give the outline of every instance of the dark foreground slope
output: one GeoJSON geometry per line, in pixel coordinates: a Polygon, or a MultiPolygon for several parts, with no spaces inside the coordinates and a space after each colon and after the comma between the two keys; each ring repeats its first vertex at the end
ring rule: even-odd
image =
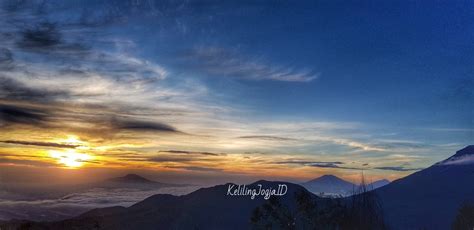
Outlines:
{"type": "Polygon", "coordinates": [[[430,167],[398,180],[376,190],[376,191],[382,202],[382,206],[389,224],[394,229],[450,229],[458,209],[464,201],[474,201],[474,146],[471,145],[459,151],[453,156],[430,167]]]}
{"type": "MultiPolygon", "coordinates": [[[[95,209],[73,219],[50,223],[24,222],[10,223],[6,225],[0,226],[4,229],[17,229],[22,226],[28,229],[137,229],[147,230],[145,229],[250,229],[251,225],[250,221],[252,213],[255,208],[264,204],[266,200],[261,196],[252,199],[248,196],[227,196],[229,184],[212,187],[200,189],[192,193],[183,196],[161,195],[154,195],[128,208],[118,207],[114,207],[102,209],[95,209]]],[[[301,186],[289,183],[279,182],[258,181],[248,186],[256,189],[259,183],[264,188],[278,188],[278,184],[286,184],[289,188],[285,195],[280,197],[281,203],[286,205],[294,211],[296,202],[296,195],[302,192],[307,193],[314,199],[319,199],[308,192],[301,186]]]]}

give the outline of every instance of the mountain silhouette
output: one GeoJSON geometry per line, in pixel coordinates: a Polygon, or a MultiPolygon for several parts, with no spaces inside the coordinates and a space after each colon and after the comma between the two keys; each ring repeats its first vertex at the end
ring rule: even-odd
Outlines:
{"type": "MultiPolygon", "coordinates": [[[[207,188],[202,188],[186,195],[178,196],[164,194],[154,195],[127,208],[123,207],[114,207],[95,209],[74,218],[56,222],[44,222],[12,221],[0,226],[6,229],[15,229],[26,226],[34,229],[137,229],[251,229],[250,218],[254,209],[267,201],[261,196],[257,196],[253,199],[248,196],[228,196],[230,186],[238,186],[230,183],[207,188]]],[[[454,219],[458,209],[464,201],[474,201],[474,163],[470,160],[474,155],[474,146],[468,146],[452,156],[425,169],[412,174],[404,178],[396,180],[367,194],[376,194],[380,201],[380,206],[386,221],[391,229],[449,229],[454,219]]],[[[296,194],[303,193],[322,204],[329,200],[351,203],[352,198],[365,195],[361,194],[352,197],[340,199],[328,199],[320,198],[309,192],[302,186],[285,182],[258,181],[246,187],[254,190],[260,186],[264,188],[277,188],[281,183],[287,186],[287,193],[279,198],[281,203],[288,207],[292,211],[296,210],[297,199],[296,194]]],[[[337,187],[333,185],[355,185],[331,175],[326,175],[306,183],[310,183],[337,187]]],[[[132,179],[142,181],[134,176],[125,176],[126,180],[132,179]]],[[[381,181],[375,184],[382,184],[387,181],[381,181]]]]}
{"type": "Polygon", "coordinates": [[[151,180],[145,178],[136,174],[128,174],[126,175],[121,177],[111,178],[106,180],[106,182],[126,183],[158,183],[151,180]]]}
{"type": "MultiPolygon", "coordinates": [[[[29,222],[27,225],[34,229],[110,229],[118,230],[127,229],[140,229],[144,230],[151,229],[251,229],[250,218],[254,209],[259,206],[268,201],[262,196],[257,196],[253,199],[249,196],[228,196],[229,186],[231,186],[235,189],[237,185],[229,183],[229,184],[200,189],[187,195],[180,196],[176,196],[165,194],[154,195],[128,208],[120,207],[114,207],[95,209],[85,213],[75,218],[56,222],[29,222]]],[[[283,182],[258,181],[245,187],[251,189],[258,189],[260,185],[264,189],[272,188],[277,189],[279,185],[287,185],[287,191],[285,195],[277,197],[281,203],[293,210],[296,210],[296,194],[303,192],[307,194],[314,199],[322,199],[310,193],[300,185],[283,182]]],[[[10,222],[9,227],[21,226],[22,222],[10,222]]]]}
{"type": "Polygon", "coordinates": [[[103,181],[91,184],[91,187],[108,188],[127,188],[148,189],[154,189],[164,187],[176,187],[184,185],[166,183],[154,181],[141,176],[136,174],[129,174],[120,177],[110,178],[103,181]]]}
{"type": "Polygon", "coordinates": [[[342,179],[333,175],[325,175],[301,184],[304,187],[309,191],[319,196],[347,196],[351,194],[357,186],[357,185],[342,179]]]}
{"type": "Polygon", "coordinates": [[[382,202],[382,207],[392,229],[449,229],[453,221],[458,209],[464,201],[474,201],[474,161],[472,161],[474,154],[474,146],[470,145],[458,151],[451,157],[435,164],[430,167],[395,181],[385,186],[375,190],[382,202]]]}
{"type": "Polygon", "coordinates": [[[368,184],[367,187],[370,190],[376,189],[384,186],[389,184],[390,182],[389,180],[385,179],[380,179],[382,180],[378,180],[368,184]]]}

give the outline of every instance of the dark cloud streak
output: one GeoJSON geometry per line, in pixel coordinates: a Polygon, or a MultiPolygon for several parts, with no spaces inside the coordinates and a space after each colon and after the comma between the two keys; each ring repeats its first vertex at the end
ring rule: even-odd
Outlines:
{"type": "Polygon", "coordinates": [[[337,161],[306,161],[294,160],[291,160],[287,161],[280,161],[275,163],[280,164],[296,164],[303,165],[320,164],[333,164],[337,165],[344,164],[343,162],[337,161]]]}
{"type": "Polygon", "coordinates": [[[119,119],[121,120],[113,119],[112,124],[115,129],[124,130],[132,130],[147,131],[168,132],[179,132],[177,129],[167,124],[156,122],[143,121],[133,120],[119,119]]]}
{"type": "Polygon", "coordinates": [[[219,172],[224,171],[221,169],[208,167],[194,166],[167,166],[166,168],[178,169],[182,169],[190,171],[194,171],[211,172],[219,172]]]}
{"type": "Polygon", "coordinates": [[[7,141],[0,141],[2,143],[13,144],[24,145],[41,146],[46,147],[65,148],[76,148],[80,146],[78,145],[73,145],[56,143],[48,142],[43,142],[27,141],[9,140],[5,140],[7,141]]]}
{"type": "Polygon", "coordinates": [[[186,157],[187,158],[180,157],[162,156],[156,156],[158,157],[153,157],[142,160],[142,161],[155,162],[159,163],[172,162],[177,162],[175,163],[183,162],[188,162],[197,160],[192,158],[186,157]]]}
{"type": "Polygon", "coordinates": [[[386,167],[375,167],[374,169],[382,170],[395,171],[403,171],[401,172],[408,171],[416,171],[424,169],[425,168],[408,168],[401,166],[388,166],[386,167]]]}
{"type": "Polygon", "coordinates": [[[313,161],[293,160],[287,160],[289,161],[284,161],[274,162],[277,164],[294,164],[304,166],[316,167],[321,168],[332,168],[343,169],[358,170],[363,168],[341,166],[345,164],[344,162],[336,161],[313,161]]]}
{"type": "Polygon", "coordinates": [[[70,95],[67,91],[63,90],[57,90],[39,89],[28,87],[21,83],[17,81],[10,78],[2,77],[0,75],[0,97],[4,99],[15,100],[19,100],[31,102],[44,102],[42,103],[51,102],[54,100],[59,98],[64,99],[70,97],[70,95]]]}
{"type": "Polygon", "coordinates": [[[0,104],[0,126],[7,126],[13,124],[41,125],[45,125],[47,120],[48,112],[43,110],[34,109],[23,107],[14,106],[8,105],[4,105],[0,104]]]}
{"type": "Polygon", "coordinates": [[[50,48],[57,45],[61,44],[61,36],[55,24],[47,22],[42,23],[38,24],[31,28],[22,31],[22,40],[18,44],[19,46],[29,48],[50,48]]]}

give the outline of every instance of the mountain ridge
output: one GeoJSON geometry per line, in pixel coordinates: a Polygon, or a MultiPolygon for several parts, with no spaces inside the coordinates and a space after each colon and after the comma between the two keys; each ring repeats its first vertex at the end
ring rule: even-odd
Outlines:
{"type": "MultiPolygon", "coordinates": [[[[75,218],[57,222],[26,222],[29,226],[42,227],[49,229],[61,229],[74,227],[76,229],[92,229],[98,226],[102,229],[155,229],[157,225],[165,229],[247,229],[251,227],[249,221],[252,210],[264,203],[265,199],[260,196],[253,199],[247,196],[228,196],[228,187],[235,183],[228,183],[206,188],[202,188],[186,195],[177,196],[164,194],[151,196],[127,208],[121,207],[113,207],[91,210],[75,218]]],[[[449,229],[460,205],[466,200],[474,201],[474,164],[435,164],[427,168],[414,173],[370,192],[376,194],[380,199],[380,206],[387,222],[391,229],[449,229]]],[[[280,184],[288,185],[288,192],[283,198],[281,202],[294,211],[297,202],[294,195],[298,192],[305,192],[321,204],[330,199],[320,198],[309,192],[303,186],[287,182],[276,182],[261,180],[247,185],[250,189],[260,185],[267,187],[271,186],[275,187],[280,184]]],[[[454,157],[460,151],[464,157],[467,152],[470,156],[472,147],[455,152],[454,157]]],[[[323,176],[323,181],[338,181],[337,176],[323,176]]],[[[351,198],[336,199],[343,202],[350,202],[351,198]]],[[[22,222],[10,222],[14,225],[21,226],[22,222]]]]}
{"type": "Polygon", "coordinates": [[[128,183],[162,183],[160,182],[153,181],[139,175],[135,174],[127,174],[124,176],[111,178],[104,180],[107,182],[111,182],[128,183]]]}
{"type": "MultiPolygon", "coordinates": [[[[158,225],[161,229],[251,229],[250,219],[253,211],[267,201],[263,196],[257,196],[253,199],[249,196],[241,195],[232,196],[228,195],[228,189],[229,185],[238,185],[233,183],[228,183],[206,188],[202,188],[189,194],[178,196],[163,194],[153,195],[127,208],[121,207],[113,207],[102,209],[95,209],[87,212],[75,218],[56,222],[27,222],[30,226],[52,230],[69,228],[80,229],[112,229],[116,230],[129,229],[156,229],[158,225]]],[[[286,194],[280,197],[281,202],[292,210],[296,210],[296,194],[303,192],[313,199],[321,199],[307,191],[306,189],[299,185],[286,182],[280,182],[260,180],[245,186],[251,189],[257,189],[260,184],[264,188],[276,188],[282,184],[286,185],[288,189],[286,194]]],[[[25,222],[12,222],[10,226],[22,226],[25,222]]]]}
{"type": "Polygon", "coordinates": [[[381,205],[388,220],[390,225],[395,229],[448,229],[453,221],[458,209],[463,202],[468,201],[474,201],[474,167],[474,163],[451,164],[452,159],[456,159],[460,156],[471,155],[474,149],[472,144],[458,151],[452,156],[425,169],[416,172],[403,178],[396,180],[385,186],[374,190],[381,199],[381,205]]]}

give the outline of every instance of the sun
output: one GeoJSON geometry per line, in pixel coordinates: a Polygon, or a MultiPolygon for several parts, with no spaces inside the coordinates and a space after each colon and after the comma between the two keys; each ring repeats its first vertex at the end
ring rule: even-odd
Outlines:
{"type": "Polygon", "coordinates": [[[72,135],[67,135],[66,138],[58,139],[54,141],[63,144],[71,145],[74,148],[72,149],[60,151],[56,150],[52,150],[48,151],[49,156],[57,160],[57,163],[62,165],[68,168],[78,168],[83,166],[87,162],[93,159],[93,156],[85,153],[77,152],[80,151],[88,150],[91,148],[87,142],[81,140],[78,136],[72,135]]]}
{"type": "Polygon", "coordinates": [[[50,149],[49,154],[52,158],[57,159],[57,162],[69,168],[78,168],[83,166],[85,162],[92,160],[92,156],[83,153],[79,153],[74,150],[70,149],[72,150],[63,151],[51,150],[50,149]]]}

